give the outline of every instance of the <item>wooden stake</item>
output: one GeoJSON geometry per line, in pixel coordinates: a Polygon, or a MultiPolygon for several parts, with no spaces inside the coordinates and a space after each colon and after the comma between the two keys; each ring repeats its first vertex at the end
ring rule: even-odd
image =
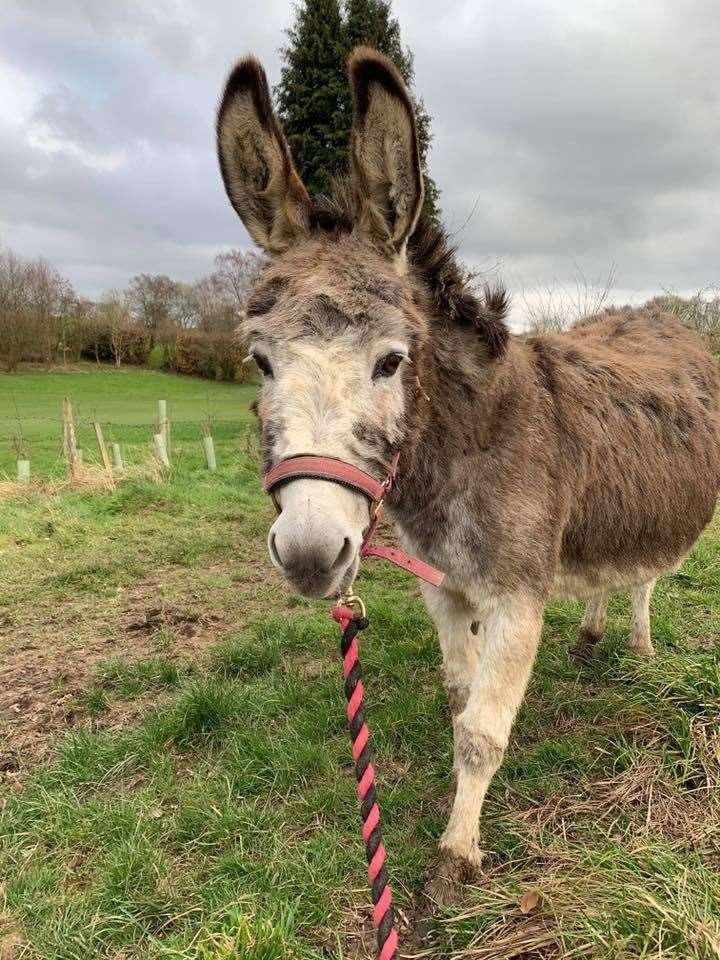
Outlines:
{"type": "Polygon", "coordinates": [[[63,405],[64,447],[65,453],[68,463],[71,479],[75,480],[79,477],[81,458],[77,447],[72,405],[68,397],[65,397],[63,405]]]}
{"type": "Polygon", "coordinates": [[[94,428],[102,462],[105,470],[110,473],[111,471],[111,465],[100,422],[94,421],[94,428]]]}
{"type": "Polygon", "coordinates": [[[124,468],[120,445],[116,442],[112,442],[111,446],[113,458],[113,468],[115,472],[122,472],[124,468]]]}

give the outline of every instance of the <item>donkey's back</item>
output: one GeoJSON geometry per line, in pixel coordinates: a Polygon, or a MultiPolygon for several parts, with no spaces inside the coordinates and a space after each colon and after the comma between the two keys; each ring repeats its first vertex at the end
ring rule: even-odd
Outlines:
{"type": "Polygon", "coordinates": [[[565,505],[557,583],[559,592],[585,595],[599,588],[614,588],[645,582],[677,566],[713,515],[720,487],[720,376],[717,363],[694,333],[673,316],[658,311],[626,309],[593,317],[575,326],[564,336],[534,338],[534,349],[543,362],[553,367],[553,392],[562,452],[567,459],[565,505]]]}

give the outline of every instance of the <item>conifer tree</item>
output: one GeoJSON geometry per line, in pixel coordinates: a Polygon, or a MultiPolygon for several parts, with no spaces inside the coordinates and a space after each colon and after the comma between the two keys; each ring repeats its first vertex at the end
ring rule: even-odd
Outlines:
{"type": "MultiPolygon", "coordinates": [[[[346,172],[352,116],[352,97],[346,73],[347,58],[356,46],[362,44],[376,48],[393,60],[412,93],[413,59],[410,51],[403,47],[398,19],[393,17],[389,0],[345,0],[342,9],[339,0],[303,0],[296,8],[295,24],[287,33],[289,42],[282,50],[283,64],[280,82],[275,91],[279,112],[299,173],[311,193],[329,192],[333,178],[346,172]]],[[[421,160],[425,181],[425,212],[434,219],[438,216],[438,189],[427,171],[428,152],[431,141],[430,118],[422,101],[414,97],[421,160]]]]}
{"type": "Polygon", "coordinates": [[[312,194],[327,192],[333,178],[346,168],[347,160],[347,125],[342,116],[348,84],[346,73],[346,36],[338,0],[304,0],[297,8],[295,25],[287,31],[289,43],[282,49],[283,65],[280,82],[275,91],[279,114],[300,176],[312,194]]]}

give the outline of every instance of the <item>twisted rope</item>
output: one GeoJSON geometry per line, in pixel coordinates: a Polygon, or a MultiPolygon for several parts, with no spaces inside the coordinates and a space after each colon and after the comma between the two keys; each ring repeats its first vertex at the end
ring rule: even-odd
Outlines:
{"type": "Polygon", "coordinates": [[[357,634],[368,626],[367,618],[357,616],[349,607],[338,605],[332,610],[332,615],[342,628],[341,647],[348,717],[363,826],[362,833],[366,851],[373,908],[373,921],[376,928],[379,960],[396,960],[398,943],[392,899],[385,862],[386,853],[382,840],[381,820],[375,785],[375,774],[368,745],[369,733],[363,710],[363,689],[357,634]]]}

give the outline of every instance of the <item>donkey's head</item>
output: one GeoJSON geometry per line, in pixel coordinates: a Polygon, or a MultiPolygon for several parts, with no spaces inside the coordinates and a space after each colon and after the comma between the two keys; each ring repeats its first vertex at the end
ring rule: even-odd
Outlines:
{"type": "MultiPolygon", "coordinates": [[[[273,111],[266,76],[259,63],[251,58],[241,61],[230,74],[218,113],[217,137],[221,171],[229,199],[252,237],[271,257],[249,300],[242,334],[264,377],[257,408],[262,427],[265,470],[296,454],[316,454],[342,459],[383,480],[403,438],[410,411],[418,399],[417,364],[428,336],[429,322],[417,305],[424,295],[407,259],[407,245],[421,214],[423,188],[413,107],[401,77],[389,60],[374,51],[360,48],[349,62],[355,109],[351,136],[350,171],[343,217],[326,202],[311,200],[295,169],[284,135],[273,111]]],[[[369,521],[369,504],[363,495],[329,480],[300,478],[286,483],[275,491],[280,513],[269,533],[270,558],[300,592],[314,596],[327,596],[351,584],[357,571],[362,534],[369,521]]]]}

